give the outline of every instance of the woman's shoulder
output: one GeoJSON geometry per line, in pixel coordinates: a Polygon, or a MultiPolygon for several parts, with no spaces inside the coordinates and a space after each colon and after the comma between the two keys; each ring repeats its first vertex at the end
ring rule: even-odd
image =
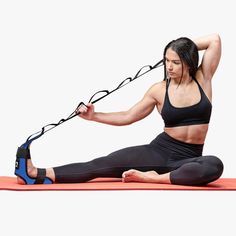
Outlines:
{"type": "Polygon", "coordinates": [[[166,81],[164,80],[159,82],[158,82],[154,84],[149,88],[152,90],[162,90],[166,88],[166,81]]]}
{"type": "Polygon", "coordinates": [[[158,101],[159,104],[161,100],[162,101],[165,94],[166,88],[166,81],[160,81],[162,82],[158,82],[154,84],[149,88],[148,93],[152,97],[157,101],[158,101]]]}

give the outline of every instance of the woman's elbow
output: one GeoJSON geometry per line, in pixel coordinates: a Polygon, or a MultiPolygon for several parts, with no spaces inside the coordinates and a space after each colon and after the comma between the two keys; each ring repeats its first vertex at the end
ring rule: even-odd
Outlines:
{"type": "Polygon", "coordinates": [[[216,43],[219,43],[220,45],[221,41],[221,38],[219,34],[217,33],[213,34],[213,36],[212,41],[216,43]]]}

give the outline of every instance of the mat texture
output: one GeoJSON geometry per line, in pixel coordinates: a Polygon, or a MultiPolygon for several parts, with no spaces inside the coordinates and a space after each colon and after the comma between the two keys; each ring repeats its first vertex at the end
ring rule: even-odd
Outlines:
{"type": "Polygon", "coordinates": [[[197,186],[199,187],[191,186],[186,186],[166,184],[142,183],[122,183],[121,179],[111,178],[98,178],[86,183],[64,184],[55,184],[45,185],[41,184],[35,185],[25,185],[17,184],[16,177],[4,176],[0,176],[0,190],[28,191],[44,191],[59,190],[63,191],[72,190],[78,191],[79,190],[206,190],[204,191],[213,190],[236,190],[236,178],[222,178],[205,186],[197,186]]]}

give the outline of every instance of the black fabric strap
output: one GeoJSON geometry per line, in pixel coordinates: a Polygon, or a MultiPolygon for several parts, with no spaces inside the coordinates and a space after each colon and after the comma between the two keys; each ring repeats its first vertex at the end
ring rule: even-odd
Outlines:
{"type": "MultiPolygon", "coordinates": [[[[102,90],[97,92],[90,98],[89,103],[91,103],[93,104],[104,98],[117,90],[128,84],[133,81],[149,72],[154,69],[163,65],[163,59],[161,60],[153,66],[149,65],[144,66],[136,73],[134,77],[129,77],[124,80],[120,83],[118,87],[117,87],[111,91],[106,90],[102,90]],[[99,92],[101,96],[99,98],[95,99],[94,100],[95,95],[99,94],[99,92]]],[[[76,109],[66,118],[64,120],[64,118],[60,120],[56,123],[49,124],[43,127],[42,127],[41,131],[39,131],[29,136],[26,141],[26,144],[30,146],[31,142],[37,139],[47,132],[51,130],[65,122],[80,114],[78,111],[80,106],[86,105],[82,102],[80,102],[76,109]]]]}
{"type": "Polygon", "coordinates": [[[30,150],[28,148],[26,149],[19,147],[18,146],[16,157],[19,158],[31,159],[30,152],[30,150]]]}
{"type": "Polygon", "coordinates": [[[36,179],[35,184],[43,184],[44,180],[46,176],[46,169],[37,168],[37,175],[36,179]]]}

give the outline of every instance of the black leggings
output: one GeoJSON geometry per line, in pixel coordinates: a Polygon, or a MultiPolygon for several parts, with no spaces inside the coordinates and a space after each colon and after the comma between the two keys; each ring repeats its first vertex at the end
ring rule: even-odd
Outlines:
{"type": "Polygon", "coordinates": [[[189,144],[174,139],[164,132],[163,132],[154,139],[150,144],[125,148],[114,152],[104,157],[101,157],[87,162],[70,164],[58,167],[54,167],[55,175],[55,182],[60,183],[72,183],[85,182],[98,177],[114,177],[121,178],[123,172],[133,168],[141,171],[148,171],[153,170],[160,174],[162,174],[170,172],[170,180],[172,184],[189,185],[204,185],[217,179],[220,177],[223,171],[223,164],[220,159],[214,156],[202,156],[203,145],[199,144],[189,144]]]}

